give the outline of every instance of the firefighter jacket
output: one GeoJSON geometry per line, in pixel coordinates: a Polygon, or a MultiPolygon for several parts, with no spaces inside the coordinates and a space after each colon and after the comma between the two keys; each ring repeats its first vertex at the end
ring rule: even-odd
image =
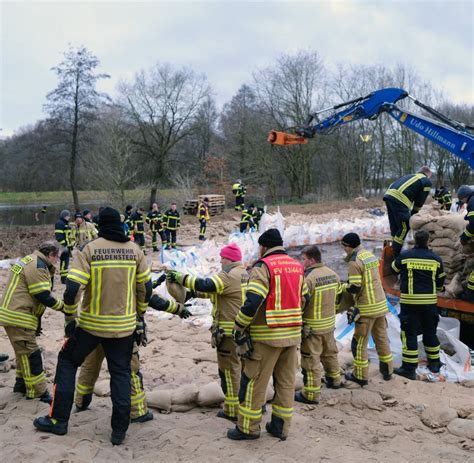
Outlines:
{"type": "Polygon", "coordinates": [[[299,262],[289,257],[283,247],[278,246],[268,250],[262,259],[256,262],[251,271],[244,304],[239,311],[235,320],[234,329],[238,330],[249,329],[251,339],[275,347],[287,347],[301,344],[302,308],[309,300],[308,292],[304,283],[304,269],[299,262]]]}
{"type": "Polygon", "coordinates": [[[144,219],[143,214],[138,212],[139,211],[135,211],[135,212],[131,214],[130,219],[131,225],[131,229],[135,235],[140,234],[144,234],[144,219]]]}
{"type": "Polygon", "coordinates": [[[75,238],[75,242],[76,246],[80,247],[96,238],[97,238],[98,234],[97,230],[94,224],[90,222],[84,221],[80,225],[75,227],[73,231],[75,238]]]}
{"type": "Polygon", "coordinates": [[[146,220],[146,221],[149,225],[152,232],[154,233],[159,232],[163,230],[162,226],[163,216],[161,212],[162,211],[157,211],[151,210],[148,214],[146,220]]]}
{"type": "Polygon", "coordinates": [[[385,294],[383,289],[379,272],[379,261],[371,252],[364,250],[360,245],[352,251],[351,255],[345,258],[348,263],[348,283],[343,284],[342,289],[353,295],[355,306],[359,309],[361,316],[374,317],[379,317],[388,311],[385,294]]]}
{"type": "Polygon", "coordinates": [[[249,277],[247,272],[241,262],[235,262],[223,268],[219,273],[208,278],[199,278],[194,276],[188,275],[184,278],[183,285],[190,290],[197,292],[197,297],[203,297],[210,298],[213,305],[212,314],[214,327],[218,327],[224,330],[224,334],[228,336],[232,336],[232,330],[234,325],[234,321],[239,311],[245,300],[245,293],[249,277]]]}
{"type": "Polygon", "coordinates": [[[474,193],[472,193],[469,198],[467,202],[467,213],[465,217],[465,218],[468,222],[466,228],[461,236],[462,241],[463,240],[468,240],[473,238],[474,236],[474,193]]]}
{"type": "Polygon", "coordinates": [[[204,220],[209,221],[210,217],[209,214],[209,210],[208,206],[204,203],[200,203],[197,211],[196,216],[199,220],[204,220]]]}
{"type": "Polygon", "coordinates": [[[128,231],[131,232],[132,228],[131,215],[132,215],[131,210],[129,213],[126,209],[126,211],[124,211],[124,218],[125,216],[124,222],[127,226],[128,227],[128,231]]]}
{"type": "Polygon", "coordinates": [[[335,272],[321,263],[319,263],[306,269],[305,274],[305,281],[308,292],[311,298],[309,303],[305,308],[303,314],[303,323],[311,328],[312,332],[318,334],[324,334],[332,332],[335,328],[336,314],[336,300],[341,291],[340,279],[335,272]]]}
{"type": "Polygon", "coordinates": [[[31,255],[24,257],[14,264],[10,269],[5,293],[0,304],[0,326],[14,326],[33,330],[37,329],[39,320],[45,310],[46,305],[54,310],[63,311],[64,305],[61,299],[51,293],[52,289],[52,280],[55,270],[48,258],[38,251],[34,251],[31,255]]]}
{"type": "Polygon", "coordinates": [[[400,274],[400,303],[405,304],[416,305],[437,304],[437,292],[442,290],[443,285],[446,274],[443,269],[442,259],[432,251],[426,247],[420,247],[416,246],[412,249],[403,251],[392,264],[392,268],[395,272],[400,274]]]}
{"type": "Polygon", "coordinates": [[[433,198],[438,201],[439,204],[443,210],[449,210],[452,204],[452,196],[450,192],[445,188],[439,188],[441,189],[436,189],[433,198]]]}
{"type": "Polygon", "coordinates": [[[242,212],[241,221],[240,219],[240,224],[249,223],[249,226],[253,227],[254,223],[255,211],[252,209],[244,209],[242,212]]]}
{"type": "Polygon", "coordinates": [[[246,188],[245,185],[242,184],[237,182],[238,183],[233,184],[232,189],[234,196],[238,197],[242,197],[245,196],[246,192],[246,188]]]}
{"type": "Polygon", "coordinates": [[[166,225],[166,229],[171,230],[175,230],[179,229],[180,225],[180,215],[178,211],[177,210],[173,211],[172,209],[169,209],[165,212],[164,217],[164,221],[166,225]]]}
{"type": "Polygon", "coordinates": [[[409,209],[418,212],[424,204],[431,190],[432,184],[425,174],[421,173],[405,175],[391,184],[384,196],[384,199],[394,199],[403,204],[409,209]]]}
{"type": "Polygon", "coordinates": [[[73,231],[70,226],[69,222],[62,219],[55,223],[55,239],[61,246],[70,248],[71,250],[74,246],[74,236],[73,231]]]}
{"type": "Polygon", "coordinates": [[[155,310],[169,313],[175,315],[178,313],[179,307],[178,303],[172,299],[165,299],[156,294],[153,294],[149,302],[149,306],[155,310]]]}
{"type": "Polygon", "coordinates": [[[78,324],[81,328],[93,335],[108,338],[125,337],[131,335],[135,329],[137,312],[141,314],[145,313],[152,292],[150,272],[144,254],[134,242],[117,242],[100,237],[86,244],[76,255],[68,273],[66,291],[64,295],[64,301],[68,309],[75,309],[79,306],[80,294],[80,288],[84,286],[84,290],[78,324]]]}

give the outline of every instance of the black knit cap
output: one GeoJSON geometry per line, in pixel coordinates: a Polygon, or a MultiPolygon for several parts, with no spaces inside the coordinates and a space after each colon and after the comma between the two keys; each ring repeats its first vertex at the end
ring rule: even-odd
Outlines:
{"type": "Polygon", "coordinates": [[[258,244],[267,248],[270,248],[283,245],[283,241],[279,230],[274,228],[275,229],[270,229],[266,231],[260,236],[258,240],[258,244]]]}
{"type": "Polygon", "coordinates": [[[106,239],[119,242],[125,242],[130,240],[124,233],[119,212],[111,207],[106,207],[99,213],[99,222],[98,220],[99,229],[98,236],[106,239]]]}
{"type": "Polygon", "coordinates": [[[350,247],[354,248],[358,247],[361,243],[359,235],[355,233],[348,233],[342,237],[342,244],[350,247]]]}

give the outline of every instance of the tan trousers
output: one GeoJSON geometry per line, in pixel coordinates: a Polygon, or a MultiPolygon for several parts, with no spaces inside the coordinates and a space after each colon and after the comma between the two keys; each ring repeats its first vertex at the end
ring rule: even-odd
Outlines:
{"type": "Polygon", "coordinates": [[[221,385],[224,395],[224,411],[228,416],[237,417],[239,405],[239,399],[238,394],[239,390],[241,373],[242,367],[240,359],[236,351],[236,345],[231,337],[225,336],[221,344],[217,350],[217,358],[219,374],[221,381],[221,385]]]}
{"type": "Polygon", "coordinates": [[[5,330],[14,350],[16,358],[16,385],[24,381],[26,392],[26,397],[31,398],[40,397],[47,389],[45,374],[43,368],[41,352],[36,341],[35,330],[10,326],[4,326],[5,330]]]}
{"type": "Polygon", "coordinates": [[[389,374],[393,373],[393,358],[390,347],[387,331],[387,322],[385,314],[376,318],[361,316],[355,324],[355,329],[351,347],[354,359],[354,375],[357,379],[364,380],[368,380],[368,368],[369,364],[367,347],[370,334],[373,337],[379,359],[381,372],[384,369],[389,374]]]}
{"type": "Polygon", "coordinates": [[[334,331],[323,334],[318,334],[314,333],[310,336],[303,339],[301,346],[301,364],[303,375],[303,396],[310,400],[317,400],[320,395],[322,370],[321,362],[323,365],[326,377],[331,379],[335,385],[339,385],[341,381],[341,371],[337,357],[338,351],[334,335],[334,331]]]}
{"type": "Polygon", "coordinates": [[[269,381],[273,375],[275,394],[272,403],[272,423],[283,435],[287,435],[290,425],[293,412],[296,371],[298,362],[297,353],[297,346],[283,347],[273,347],[260,342],[254,342],[254,351],[251,359],[245,359],[239,395],[240,403],[238,421],[238,429],[247,434],[259,434],[262,417],[262,408],[266,401],[266,392],[269,381]]]}
{"type": "MultiPolygon", "coordinates": [[[[80,408],[83,404],[84,396],[88,395],[93,393],[95,384],[100,373],[101,368],[105,355],[102,346],[100,345],[92,352],[87,356],[80,369],[79,377],[76,384],[75,404],[80,408]]],[[[135,343],[131,363],[131,419],[137,418],[144,415],[148,412],[140,367],[138,346],[135,343]]]]}

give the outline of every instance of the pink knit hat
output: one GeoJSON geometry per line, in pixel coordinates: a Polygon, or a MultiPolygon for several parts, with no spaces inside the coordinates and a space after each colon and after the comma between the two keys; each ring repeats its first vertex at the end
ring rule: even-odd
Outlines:
{"type": "Polygon", "coordinates": [[[223,247],[220,252],[220,256],[235,262],[237,261],[241,261],[242,257],[242,254],[240,249],[239,246],[234,243],[231,244],[223,247]]]}

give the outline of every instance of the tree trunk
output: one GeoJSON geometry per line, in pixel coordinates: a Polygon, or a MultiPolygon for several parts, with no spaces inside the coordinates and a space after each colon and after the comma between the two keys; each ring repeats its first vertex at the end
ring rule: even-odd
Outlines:
{"type": "Polygon", "coordinates": [[[76,172],[77,150],[77,133],[78,129],[76,120],[73,129],[73,134],[71,148],[70,176],[70,183],[73,199],[75,209],[78,211],[80,210],[80,206],[76,184],[76,172]]]}
{"type": "Polygon", "coordinates": [[[151,187],[150,194],[150,201],[149,199],[150,208],[151,210],[152,204],[156,202],[157,190],[157,186],[155,185],[151,187]]]}

